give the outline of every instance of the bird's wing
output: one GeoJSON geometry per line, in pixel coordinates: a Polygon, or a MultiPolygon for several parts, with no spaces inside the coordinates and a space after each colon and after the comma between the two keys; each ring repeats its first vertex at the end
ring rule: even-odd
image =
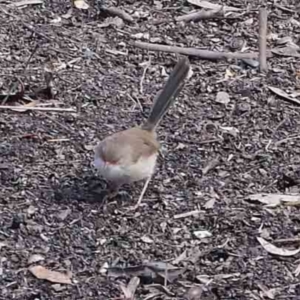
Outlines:
{"type": "Polygon", "coordinates": [[[116,133],[103,140],[98,146],[96,150],[103,160],[110,163],[115,164],[119,164],[128,165],[133,164],[137,162],[141,156],[150,156],[158,152],[159,145],[152,133],[143,130],[139,128],[132,128],[127,130],[116,133]]]}

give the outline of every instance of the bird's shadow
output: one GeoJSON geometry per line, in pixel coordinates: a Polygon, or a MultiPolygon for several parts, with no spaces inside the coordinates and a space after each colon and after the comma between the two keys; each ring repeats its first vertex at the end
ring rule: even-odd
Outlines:
{"type": "MultiPolygon", "coordinates": [[[[51,184],[52,196],[51,198],[56,202],[61,204],[65,202],[65,204],[76,201],[76,202],[95,203],[101,206],[106,203],[105,197],[108,191],[108,186],[106,182],[101,177],[94,173],[90,170],[85,171],[81,170],[78,174],[67,175],[51,184]]],[[[119,195],[113,200],[119,202],[124,199],[124,195],[119,195]]]]}

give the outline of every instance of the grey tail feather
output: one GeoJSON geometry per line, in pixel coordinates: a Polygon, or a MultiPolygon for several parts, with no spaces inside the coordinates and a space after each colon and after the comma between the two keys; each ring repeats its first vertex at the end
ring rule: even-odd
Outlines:
{"type": "Polygon", "coordinates": [[[181,58],[177,63],[174,69],[170,75],[163,89],[157,96],[155,100],[150,114],[146,122],[142,125],[142,129],[152,131],[157,127],[160,121],[172,104],[182,89],[184,85],[184,81],[188,74],[190,68],[190,64],[188,58],[181,58]]]}

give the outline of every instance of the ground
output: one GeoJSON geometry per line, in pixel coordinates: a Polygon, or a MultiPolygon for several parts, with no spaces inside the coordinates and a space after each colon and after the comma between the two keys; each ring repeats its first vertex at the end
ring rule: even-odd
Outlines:
{"type": "MultiPolygon", "coordinates": [[[[299,154],[300,110],[298,106],[272,93],[267,86],[273,86],[293,94],[300,89],[300,59],[290,56],[274,56],[268,60],[269,72],[265,75],[238,60],[209,61],[190,56],[193,73],[171,110],[164,119],[158,131],[162,149],[157,168],[141,206],[135,211],[128,210],[138,198],[142,183],[123,188],[128,194],[122,194],[102,207],[100,190],[106,186],[92,168],[93,146],[108,134],[140,123],[148,114],[154,97],[178,59],[175,54],[140,50],[130,44],[135,39],[157,43],[221,51],[233,51],[233,45],[245,41],[248,52],[257,51],[258,25],[258,10],[263,1],[254,0],[229,0],[221,2],[243,9],[227,19],[208,20],[194,23],[175,23],[173,18],[197,8],[185,1],[89,1],[89,10],[74,9],[68,14],[71,5],[68,0],[14,7],[8,6],[14,1],[1,1],[0,56],[0,88],[5,105],[27,104],[28,97],[35,98],[35,106],[72,108],[77,112],[19,111],[0,109],[0,299],[125,299],[120,286],[127,283],[134,274],[122,278],[105,274],[104,266],[131,267],[155,261],[163,267],[168,261],[182,271],[164,287],[158,283],[141,281],[135,295],[137,299],[300,299],[299,273],[295,272],[300,262],[300,254],[287,257],[271,254],[262,247],[257,238],[262,237],[280,248],[299,249],[300,219],[298,206],[279,206],[268,209],[262,204],[245,200],[249,194],[298,192],[300,158],[299,154]],[[41,265],[50,270],[72,274],[72,284],[59,284],[36,278],[28,269],[34,265],[41,265]],[[103,6],[117,6],[134,17],[135,23],[121,22],[103,11],[103,6]],[[35,91],[45,87],[45,66],[54,67],[52,94],[35,91]],[[5,97],[15,81],[24,97],[5,97]],[[229,94],[229,103],[216,102],[218,91],[229,94]],[[192,298],[190,288],[202,288],[202,295],[192,298]],[[201,239],[197,231],[207,231],[212,235],[201,239]],[[282,243],[290,238],[293,243],[282,243]]],[[[296,45],[300,35],[299,7],[296,0],[267,2],[269,13],[269,48],[277,47],[282,38],[290,37],[296,45]]]]}

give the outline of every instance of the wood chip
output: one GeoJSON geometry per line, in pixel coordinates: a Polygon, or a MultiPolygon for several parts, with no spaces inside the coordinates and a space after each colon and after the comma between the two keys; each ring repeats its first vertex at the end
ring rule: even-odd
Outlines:
{"type": "Polygon", "coordinates": [[[38,265],[39,266],[33,266],[29,268],[29,270],[36,278],[40,279],[47,280],[54,283],[68,284],[72,284],[70,275],[55,271],[53,271],[49,270],[42,266],[38,265]]]}
{"type": "Polygon", "coordinates": [[[121,287],[123,294],[124,292],[125,299],[134,299],[134,297],[136,290],[140,283],[140,279],[136,276],[132,278],[131,279],[126,287],[125,285],[124,287],[123,283],[120,287],[121,287]]]}
{"type": "Polygon", "coordinates": [[[28,260],[28,263],[29,265],[37,262],[42,261],[45,259],[44,256],[43,256],[39,254],[34,254],[30,256],[28,260]]]}
{"type": "Polygon", "coordinates": [[[42,0],[22,0],[24,1],[15,2],[8,5],[8,6],[12,7],[13,6],[20,7],[28,5],[44,4],[43,3],[45,2],[42,0]]]}
{"type": "Polygon", "coordinates": [[[218,103],[225,104],[225,105],[229,103],[230,102],[230,98],[228,93],[226,92],[221,91],[219,92],[218,92],[216,96],[216,100],[214,100],[218,103]]]}
{"type": "Polygon", "coordinates": [[[174,215],[174,219],[177,219],[184,218],[197,215],[203,212],[203,211],[198,210],[194,210],[194,211],[187,212],[180,214],[174,215]]]}
{"type": "Polygon", "coordinates": [[[213,234],[208,231],[204,230],[202,231],[195,231],[193,232],[194,236],[198,239],[202,239],[207,238],[213,236],[211,235],[213,234]]]}
{"type": "Polygon", "coordinates": [[[84,9],[84,10],[89,8],[89,5],[83,0],[75,0],[74,2],[74,6],[79,9],[84,9]]]}
{"type": "MultiPolygon", "coordinates": [[[[196,0],[188,0],[189,3],[194,5],[200,7],[207,9],[217,10],[222,8],[222,5],[212,3],[208,1],[196,0]]],[[[230,6],[223,6],[224,10],[229,11],[241,11],[242,9],[230,6]]]]}
{"type": "Polygon", "coordinates": [[[275,207],[281,204],[290,205],[293,203],[296,204],[300,202],[300,195],[295,195],[275,194],[266,194],[262,193],[260,194],[256,194],[250,195],[246,197],[246,200],[255,201],[257,201],[271,207],[275,207]]]}
{"type": "Polygon", "coordinates": [[[151,244],[153,243],[153,240],[146,236],[142,236],[141,239],[144,243],[151,244]]]}

